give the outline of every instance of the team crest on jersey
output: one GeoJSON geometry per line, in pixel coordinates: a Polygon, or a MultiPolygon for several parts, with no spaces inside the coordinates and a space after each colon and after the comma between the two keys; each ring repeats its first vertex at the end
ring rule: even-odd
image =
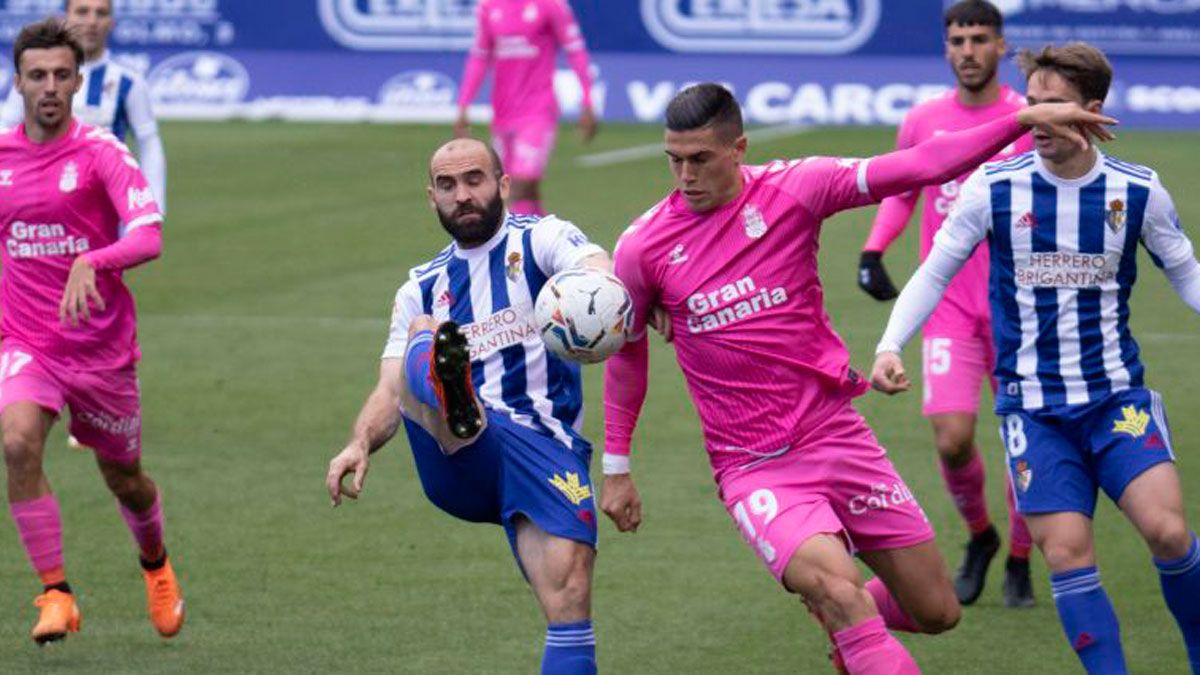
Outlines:
{"type": "Polygon", "coordinates": [[[1127,215],[1123,201],[1119,199],[1114,199],[1109,204],[1106,214],[1106,222],[1110,228],[1114,233],[1119,232],[1126,225],[1127,215]]]}
{"type": "Polygon", "coordinates": [[[538,17],[538,10],[535,4],[531,3],[525,7],[522,16],[523,21],[527,23],[532,23],[536,21],[538,17]]]}
{"type": "Polygon", "coordinates": [[[745,234],[752,239],[760,238],[767,233],[768,225],[758,210],[752,205],[747,205],[742,212],[745,234]]]}
{"type": "Polygon", "coordinates": [[[1123,418],[1114,421],[1112,432],[1126,434],[1133,438],[1139,438],[1144,435],[1148,427],[1150,420],[1149,414],[1142,410],[1137,409],[1135,406],[1124,406],[1121,411],[1123,418]]]}
{"type": "Polygon", "coordinates": [[[73,161],[69,161],[65,166],[60,177],[59,186],[60,191],[65,192],[73,192],[78,186],[78,167],[73,161]]]}
{"type": "Polygon", "coordinates": [[[2,169],[0,172],[0,186],[5,187],[10,187],[14,185],[13,180],[14,170],[8,169],[2,169]]]}
{"type": "Polygon", "coordinates": [[[565,472],[566,477],[565,479],[557,474],[547,481],[565,495],[571,503],[577,506],[586,499],[591,498],[592,494],[589,484],[581,484],[578,474],[571,472],[565,472]]]}
{"type": "Polygon", "coordinates": [[[1022,492],[1026,492],[1029,488],[1033,477],[1033,472],[1027,461],[1021,460],[1016,463],[1016,481],[1018,489],[1022,492]]]}
{"type": "Polygon", "coordinates": [[[521,253],[513,251],[508,255],[506,269],[506,275],[512,282],[517,282],[523,269],[521,253]]]}

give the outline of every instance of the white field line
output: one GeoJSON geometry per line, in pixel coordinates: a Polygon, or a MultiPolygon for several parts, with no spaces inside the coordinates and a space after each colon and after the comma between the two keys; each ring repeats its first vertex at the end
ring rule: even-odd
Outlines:
{"type": "MultiPolygon", "coordinates": [[[[654,143],[580,156],[575,161],[576,165],[591,168],[607,166],[663,156],[663,143],[654,143]]],[[[757,129],[746,133],[747,139],[758,141],[801,135],[812,131],[814,127],[803,125],[781,125],[757,129]]]]}

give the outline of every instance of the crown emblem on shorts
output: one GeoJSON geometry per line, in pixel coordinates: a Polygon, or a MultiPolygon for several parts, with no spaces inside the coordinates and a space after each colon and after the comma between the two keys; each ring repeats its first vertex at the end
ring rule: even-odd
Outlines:
{"type": "Polygon", "coordinates": [[[571,503],[577,506],[584,500],[590,498],[592,494],[590,486],[580,483],[579,475],[571,472],[566,472],[566,479],[565,480],[556,473],[548,482],[564,494],[571,503]]]}
{"type": "Polygon", "coordinates": [[[1120,232],[1126,223],[1127,215],[1124,202],[1119,199],[1114,199],[1109,203],[1105,219],[1107,224],[1114,233],[1120,232]]]}
{"type": "Polygon", "coordinates": [[[1021,460],[1016,463],[1016,483],[1021,492],[1026,492],[1031,484],[1033,474],[1032,470],[1029,466],[1028,462],[1021,460]]]}
{"type": "Polygon", "coordinates": [[[1144,435],[1147,429],[1150,420],[1150,416],[1145,411],[1139,410],[1134,406],[1126,406],[1122,408],[1123,419],[1114,420],[1113,432],[1127,434],[1133,438],[1138,438],[1144,435]]]}
{"type": "Polygon", "coordinates": [[[742,211],[742,216],[746,235],[754,240],[760,238],[767,232],[768,226],[760,213],[753,205],[747,205],[742,211]]]}
{"type": "Polygon", "coordinates": [[[60,177],[59,186],[60,191],[65,192],[72,192],[78,187],[78,170],[77,166],[73,161],[69,161],[65,166],[60,177]]]}

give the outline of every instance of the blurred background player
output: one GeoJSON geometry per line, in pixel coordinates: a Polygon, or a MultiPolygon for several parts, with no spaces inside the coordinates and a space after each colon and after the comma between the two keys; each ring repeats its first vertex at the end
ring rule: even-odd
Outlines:
{"type": "Polygon", "coordinates": [[[31,636],[39,643],[57,640],[80,628],[80,614],[63,565],[61,511],[42,467],[47,433],[64,406],[71,411],[70,431],[95,452],[99,469],[138,545],[152,623],[165,638],[178,633],[184,621],[183,600],[163,543],[163,519],[158,489],[141,467],[141,416],[136,364],[139,357],[133,297],[121,279],[123,271],[160,255],[162,217],[148,183],[124,147],[105,130],[81,124],[71,116],[73,96],[81,85],[82,48],[58,19],[50,19],[24,27],[14,44],[15,83],[25,105],[24,122],[0,135],[0,218],[6,238],[0,282],[0,411],[10,508],[21,541],[45,589],[35,602],[41,614],[31,636]]]}
{"type": "MultiPolygon", "coordinates": [[[[141,167],[163,212],[166,208],[166,158],[152,109],[148,87],[140,75],[130,68],[112,59],[106,44],[115,24],[111,0],[67,0],[65,8],[65,22],[83,49],[85,60],[80,70],[84,81],[73,103],[74,115],[85,124],[105,128],[124,143],[129,133],[133,134],[141,167]]],[[[20,123],[25,115],[21,95],[14,88],[10,93],[0,114],[0,124],[7,127],[20,123]]]]}
{"type": "Polygon", "coordinates": [[[509,181],[494,150],[478,140],[458,139],[443,145],[431,158],[429,199],[453,243],[424,265],[414,268],[396,295],[389,337],[382,357],[379,382],[361,410],[349,443],[330,463],[326,484],[335,507],[343,494],[355,499],[362,489],[370,454],[388,442],[403,423],[423,487],[433,504],[461,520],[502,524],[520,568],[531,586],[548,622],[541,672],[546,675],[584,675],[596,672],[594,635],[590,610],[596,528],[595,505],[589,471],[591,444],[580,435],[583,402],[579,366],[547,352],[536,327],[532,306],[544,282],[557,272],[585,265],[609,271],[609,256],[572,224],[557,218],[506,214],[509,181]],[[353,473],[351,486],[340,485],[344,476],[353,473]]]}
{"type": "Polygon", "coordinates": [[[474,43],[467,57],[458,100],[458,116],[454,126],[455,136],[469,135],[467,108],[476,95],[490,66],[494,66],[492,89],[492,141],[511,178],[510,211],[517,214],[542,214],[540,182],[556,139],[559,111],[553,84],[558,48],[562,49],[571,68],[578,78],[582,93],[582,106],[579,119],[580,130],[584,141],[590,141],[597,131],[591,96],[592,85],[588,55],[582,34],[567,0],[481,0],[477,9],[477,25],[474,43]]]}
{"type": "MultiPolygon", "coordinates": [[[[985,488],[985,469],[974,439],[982,383],[992,384],[990,374],[994,366],[988,298],[988,248],[980,246],[956,278],[924,330],[923,361],[924,394],[922,412],[931,421],[943,479],[972,537],[955,578],[955,591],[961,604],[973,604],[982,592],[988,568],[1001,543],[988,512],[985,488]]],[[[1006,53],[1001,12],[985,0],[965,0],[950,7],[944,14],[946,56],[956,76],[957,87],[943,96],[915,107],[906,116],[898,132],[897,148],[907,148],[941,133],[969,128],[1012,113],[1024,105],[1022,97],[998,80],[998,64],[1006,53]]],[[[891,299],[897,294],[881,262],[882,254],[906,227],[920,197],[918,190],[883,200],[861,257],[858,284],[879,301],[891,299]]],[[[1006,607],[1027,607],[1035,604],[1029,570],[1030,535],[1014,505],[1012,490],[1005,480],[1009,510],[1010,546],[1002,592],[1006,607]]],[[[959,193],[965,175],[924,189],[924,208],[921,220],[921,259],[928,255],[935,234],[959,193]]],[[[1032,149],[1029,135],[999,153],[997,159],[1032,149]]]]}
{"type": "Polygon", "coordinates": [[[682,90],[667,107],[665,145],[676,189],[632,224],[616,247],[614,266],[635,302],[634,340],[606,363],[603,509],[623,532],[638,528],[641,504],[630,474],[630,442],[647,390],[649,355],[643,328],[653,307],[660,308],[699,416],[713,474],[726,508],[745,538],[784,589],[801,595],[835,641],[835,665],[855,674],[919,672],[910,654],[886,629],[938,633],[956,625],[961,612],[927,517],[852,402],[868,384],[849,365],[849,353],[826,316],[816,254],[822,221],[836,213],[953,177],[992,156],[1034,125],[1074,123],[1090,125],[1107,119],[1070,105],[1030,107],[975,128],[936,137],[916,146],[865,160],[816,157],[743,166],[747,144],[738,103],[724,87],[709,82],[682,90]],[[865,584],[851,556],[856,553],[878,576],[865,584]]]}
{"type": "MultiPolygon", "coordinates": [[[[1200,313],[1200,267],[1168,193],[1154,170],[1101,154],[1096,148],[1054,138],[1035,130],[1036,152],[985,165],[968,179],[930,254],[899,297],[879,346],[872,381],[889,395],[909,388],[900,357],[901,349],[933,311],[949,282],[986,238],[991,251],[993,308],[999,389],[996,405],[1018,505],[1050,569],[1053,597],[1068,641],[1089,673],[1127,673],[1117,618],[1097,572],[1092,521],[1099,487],[1114,501],[1146,541],[1160,575],[1162,593],[1184,636],[1193,673],[1200,673],[1200,548],[1185,519],[1180,482],[1173,461],[1172,441],[1161,396],[1144,385],[1144,368],[1127,320],[1139,245],[1144,246],[1180,297],[1200,313]]],[[[1027,80],[1027,102],[1070,101],[1099,113],[1108,93],[1113,70],[1101,51],[1080,42],[1019,55],[1027,80]]]]}

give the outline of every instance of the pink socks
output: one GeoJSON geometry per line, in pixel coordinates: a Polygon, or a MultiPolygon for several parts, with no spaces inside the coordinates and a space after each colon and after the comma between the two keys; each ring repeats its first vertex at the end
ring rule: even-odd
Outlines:
{"type": "Polygon", "coordinates": [[[967,524],[972,535],[985,531],[991,524],[988,512],[984,488],[985,478],[984,466],[977,451],[968,464],[952,469],[943,461],[939,460],[939,465],[946,485],[961,515],[967,524]]]}
{"type": "Polygon", "coordinates": [[[903,645],[887,632],[882,617],[872,618],[837,632],[833,636],[847,670],[854,675],[904,675],[919,674],[920,670],[903,645]]]}
{"type": "Polygon", "coordinates": [[[142,558],[150,563],[162,559],[163,551],[163,521],[161,509],[161,497],[156,494],[155,500],[150,508],[142,512],[133,512],[118,502],[121,513],[140,550],[142,558]]]}
{"type": "Polygon", "coordinates": [[[43,585],[50,586],[63,583],[65,579],[62,548],[62,526],[59,505],[53,493],[34,499],[10,504],[10,511],[21,539],[32,565],[41,578],[43,585]]]}

